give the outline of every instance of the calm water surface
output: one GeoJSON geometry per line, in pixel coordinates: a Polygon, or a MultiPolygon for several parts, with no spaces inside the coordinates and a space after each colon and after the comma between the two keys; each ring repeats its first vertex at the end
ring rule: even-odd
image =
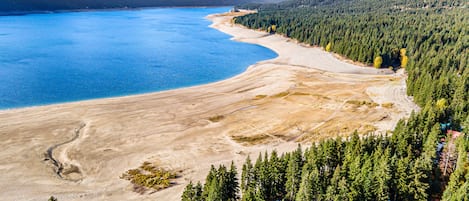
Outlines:
{"type": "Polygon", "coordinates": [[[208,27],[212,23],[204,18],[208,14],[224,12],[230,8],[166,8],[131,11],[113,11],[79,12],[17,16],[0,16],[0,109],[13,108],[107,97],[144,93],[197,85],[226,79],[242,72],[250,65],[262,60],[273,58],[277,54],[263,47],[229,40],[230,36],[208,27]]]}

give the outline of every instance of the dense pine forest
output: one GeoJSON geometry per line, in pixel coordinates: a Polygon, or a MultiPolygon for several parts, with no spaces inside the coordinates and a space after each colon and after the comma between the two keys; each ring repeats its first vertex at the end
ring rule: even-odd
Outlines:
{"type": "Polygon", "coordinates": [[[413,200],[469,200],[469,115],[469,2],[465,0],[418,0],[414,1],[398,0],[290,0],[282,3],[265,5],[251,4],[241,8],[258,9],[257,13],[235,18],[235,22],[251,28],[269,31],[274,27],[277,33],[314,46],[319,46],[354,60],[381,68],[405,68],[408,74],[407,91],[422,109],[412,114],[408,119],[400,121],[391,135],[383,136],[354,133],[349,139],[332,139],[320,142],[303,151],[300,147],[296,151],[279,156],[276,152],[262,154],[254,163],[247,157],[240,176],[235,176],[236,168],[213,167],[203,185],[190,183],[185,190],[181,200],[298,200],[384,200],[400,201],[413,200]]]}

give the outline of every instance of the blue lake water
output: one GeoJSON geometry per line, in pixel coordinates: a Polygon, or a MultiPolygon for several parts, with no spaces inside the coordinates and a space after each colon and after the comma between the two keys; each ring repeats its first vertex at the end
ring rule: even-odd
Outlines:
{"type": "Polygon", "coordinates": [[[47,14],[35,14],[20,16],[0,16],[0,109],[24,107],[89,99],[145,93],[196,85],[222,80],[243,72],[248,66],[262,60],[273,58],[277,54],[261,46],[231,41],[230,36],[208,27],[212,23],[204,18],[209,14],[225,12],[231,8],[177,8],[149,9],[129,11],[109,11],[75,12],[47,14]]]}

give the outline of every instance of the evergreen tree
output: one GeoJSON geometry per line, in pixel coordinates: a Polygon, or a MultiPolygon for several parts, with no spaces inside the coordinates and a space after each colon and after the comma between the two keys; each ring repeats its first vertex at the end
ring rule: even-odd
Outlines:
{"type": "Polygon", "coordinates": [[[304,168],[302,172],[301,182],[299,188],[298,192],[296,195],[296,201],[311,200],[313,200],[313,196],[311,190],[313,189],[312,184],[312,180],[310,180],[310,173],[308,169],[309,168],[304,168]]]}
{"type": "MultiPolygon", "coordinates": [[[[328,186],[326,191],[325,200],[327,200],[334,201],[339,200],[340,193],[339,192],[339,183],[341,180],[340,170],[340,166],[338,166],[335,170],[333,175],[331,179],[330,185],[328,186]]],[[[342,198],[344,199],[345,198],[346,200],[346,197],[342,198]]]]}
{"type": "Polygon", "coordinates": [[[390,190],[389,188],[391,179],[392,179],[391,173],[390,166],[391,161],[389,156],[390,152],[389,148],[382,153],[381,148],[377,148],[379,149],[375,152],[373,174],[373,181],[374,181],[372,189],[376,201],[386,201],[390,200],[390,190]]]}
{"type": "Polygon", "coordinates": [[[427,189],[429,188],[429,184],[422,181],[427,178],[427,176],[424,171],[420,171],[425,168],[424,166],[424,162],[421,158],[417,158],[419,159],[416,159],[411,169],[411,171],[409,177],[408,190],[413,199],[411,200],[419,200],[424,201],[428,199],[427,189]]]}
{"type": "Polygon", "coordinates": [[[202,198],[206,200],[208,198],[208,194],[210,190],[212,184],[212,180],[214,180],[217,175],[217,171],[214,166],[215,165],[211,165],[211,168],[205,180],[205,182],[202,194],[202,198]]]}
{"type": "Polygon", "coordinates": [[[338,184],[338,194],[336,196],[334,201],[347,201],[348,190],[348,186],[347,181],[343,176],[342,178],[338,184]]]}
{"type": "Polygon", "coordinates": [[[376,200],[373,196],[373,190],[372,186],[374,185],[373,182],[372,165],[371,158],[367,155],[365,155],[365,161],[361,169],[360,176],[362,182],[360,188],[361,192],[359,196],[360,200],[376,200]]]}
{"type": "Polygon", "coordinates": [[[185,189],[182,195],[181,201],[193,201],[195,197],[195,193],[192,181],[185,187],[185,189]]]}
{"type": "Polygon", "coordinates": [[[193,201],[203,201],[202,193],[203,188],[200,182],[197,182],[197,184],[194,188],[195,193],[193,199],[194,197],[193,201]]]}
{"type": "Polygon", "coordinates": [[[243,194],[250,188],[253,188],[255,184],[254,181],[254,177],[253,166],[249,155],[246,159],[245,163],[243,165],[241,179],[241,190],[243,194]]]}
{"type": "Polygon", "coordinates": [[[363,179],[361,173],[361,156],[357,156],[351,164],[350,163],[348,174],[349,191],[348,198],[350,200],[360,200],[361,195],[362,191],[361,189],[363,181],[363,179]]]}
{"type": "Polygon", "coordinates": [[[243,193],[242,197],[242,201],[255,201],[256,199],[256,195],[254,191],[254,188],[249,188],[243,193]]]}
{"type": "Polygon", "coordinates": [[[284,197],[285,193],[285,172],[286,168],[280,158],[279,159],[277,153],[274,149],[271,154],[269,165],[270,181],[270,187],[271,189],[269,193],[270,195],[270,200],[280,200],[284,197]]]}
{"type": "Polygon", "coordinates": [[[291,200],[295,200],[299,187],[301,180],[301,170],[303,163],[302,152],[301,147],[299,144],[298,147],[296,151],[294,151],[289,161],[288,166],[286,172],[286,176],[287,180],[285,184],[286,194],[286,198],[284,199],[291,200]]]}
{"type": "Polygon", "coordinates": [[[223,194],[222,194],[218,180],[219,179],[213,179],[209,184],[209,185],[206,201],[223,201],[223,194]]]}
{"type": "Polygon", "coordinates": [[[228,177],[226,183],[226,190],[227,188],[226,196],[227,200],[233,201],[238,199],[239,187],[239,183],[237,177],[237,170],[235,164],[234,166],[234,162],[232,162],[231,165],[230,170],[228,173],[228,177]]]}

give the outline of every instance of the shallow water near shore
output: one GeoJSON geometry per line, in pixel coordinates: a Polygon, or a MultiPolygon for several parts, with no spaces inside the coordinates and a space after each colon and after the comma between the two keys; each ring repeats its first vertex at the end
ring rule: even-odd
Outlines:
{"type": "Polygon", "coordinates": [[[35,14],[20,16],[0,16],[0,109],[17,108],[21,107],[136,94],[166,90],[208,83],[228,78],[243,72],[249,65],[277,56],[274,52],[264,47],[230,40],[230,36],[209,27],[211,22],[204,17],[210,14],[225,12],[231,8],[168,8],[136,10],[77,12],[46,14],[35,14]]]}

